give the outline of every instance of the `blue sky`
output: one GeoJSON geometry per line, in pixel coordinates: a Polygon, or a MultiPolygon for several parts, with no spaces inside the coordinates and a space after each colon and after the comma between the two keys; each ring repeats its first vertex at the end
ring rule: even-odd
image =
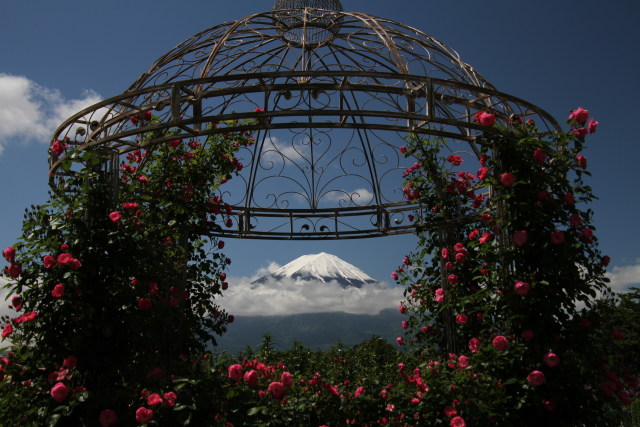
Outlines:
{"type": "MultiPolygon", "coordinates": [[[[637,45],[640,41],[640,5],[634,0],[563,2],[545,0],[526,2],[495,0],[490,2],[406,0],[343,0],[344,10],[364,12],[389,18],[417,28],[449,45],[498,89],[538,105],[563,122],[572,108],[586,107],[600,123],[597,133],[589,137],[586,154],[593,177],[589,181],[600,200],[593,204],[597,232],[603,252],[612,256],[611,270],[617,287],[640,282],[640,258],[638,217],[639,203],[635,172],[640,154],[637,124],[640,117],[637,45]]],[[[3,0],[0,12],[0,247],[5,248],[18,238],[24,207],[47,200],[47,143],[55,127],[78,108],[121,93],[162,54],[190,36],[212,26],[272,8],[273,1],[249,0],[226,1],[202,0],[137,2],[116,0],[106,2],[23,0],[3,0]]],[[[330,252],[356,265],[375,278],[389,281],[389,274],[414,246],[413,236],[348,241],[314,242],[229,241],[225,251],[233,260],[230,275],[248,277],[273,262],[281,265],[305,253],[330,252]]]]}

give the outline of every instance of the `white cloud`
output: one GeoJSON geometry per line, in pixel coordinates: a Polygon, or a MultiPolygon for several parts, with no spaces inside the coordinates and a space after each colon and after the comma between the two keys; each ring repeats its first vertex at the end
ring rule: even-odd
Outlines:
{"type": "Polygon", "coordinates": [[[640,286],[640,263],[637,264],[635,264],[624,266],[614,266],[611,272],[607,272],[607,276],[610,280],[610,287],[617,292],[626,292],[630,286],[640,286]]]}
{"type": "Polygon", "coordinates": [[[260,285],[250,285],[251,281],[280,267],[275,263],[271,263],[267,268],[259,270],[253,278],[228,278],[229,289],[224,292],[221,303],[229,313],[236,315],[282,315],[308,313],[335,312],[344,312],[356,314],[377,314],[383,309],[397,307],[403,298],[403,289],[398,287],[391,287],[385,284],[375,285],[367,285],[360,288],[351,287],[343,288],[336,282],[324,283],[317,281],[283,280],[276,281],[272,280],[260,285]]]}
{"type": "Polygon", "coordinates": [[[366,189],[362,188],[350,192],[345,190],[333,190],[326,193],[321,198],[326,201],[339,201],[343,200],[349,203],[350,205],[352,201],[354,205],[359,206],[367,205],[372,201],[374,197],[373,193],[366,189]]]}
{"type": "Polygon", "coordinates": [[[23,143],[35,140],[45,143],[49,142],[55,129],[73,114],[100,101],[100,96],[91,90],[85,91],[80,99],[65,99],[58,90],[43,87],[23,76],[8,75],[0,73],[0,154],[7,144],[18,142],[23,143]]]}

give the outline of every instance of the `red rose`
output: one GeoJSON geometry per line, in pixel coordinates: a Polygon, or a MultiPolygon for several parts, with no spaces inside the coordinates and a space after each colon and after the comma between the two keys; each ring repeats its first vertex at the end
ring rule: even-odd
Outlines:
{"type": "Polygon", "coordinates": [[[112,410],[107,409],[102,411],[99,416],[99,423],[101,427],[109,427],[117,424],[118,420],[117,414],[112,410]]]}
{"type": "Polygon", "coordinates": [[[168,145],[172,147],[172,148],[176,148],[180,146],[182,142],[182,140],[180,139],[174,139],[176,140],[172,140],[168,141],[168,145]]]}
{"type": "Polygon", "coordinates": [[[69,356],[63,360],[63,367],[69,369],[75,368],[77,366],[78,360],[76,356],[70,355],[72,356],[69,356]]]}
{"type": "Polygon", "coordinates": [[[5,269],[11,278],[18,278],[22,272],[22,268],[21,264],[15,263],[14,263],[9,266],[5,269]]]}
{"type": "Polygon", "coordinates": [[[500,178],[500,181],[503,186],[508,187],[512,186],[515,182],[515,176],[510,173],[503,173],[500,178]]]}
{"type": "Polygon", "coordinates": [[[448,279],[448,283],[455,285],[459,283],[459,279],[457,275],[453,274],[449,275],[447,279],[448,279]]]}
{"type": "Polygon", "coordinates": [[[482,244],[484,244],[493,241],[494,236],[490,233],[488,232],[484,232],[480,238],[477,240],[482,244]]]}
{"type": "Polygon", "coordinates": [[[602,257],[601,261],[601,265],[605,267],[607,267],[609,264],[611,260],[611,258],[607,255],[606,255],[602,257]]]}
{"type": "Polygon", "coordinates": [[[484,180],[487,175],[489,171],[488,168],[484,167],[481,167],[477,172],[477,178],[480,180],[484,180]]]}
{"type": "Polygon", "coordinates": [[[535,370],[531,372],[530,372],[526,379],[531,384],[536,387],[542,385],[546,380],[544,373],[540,371],[535,370]]]}
{"type": "Polygon", "coordinates": [[[523,230],[519,230],[514,233],[513,237],[513,241],[516,246],[520,247],[524,245],[527,241],[528,238],[527,231],[523,230]]]}
{"type": "Polygon", "coordinates": [[[576,227],[582,224],[582,220],[579,214],[572,214],[569,218],[569,222],[572,227],[576,227]]]}
{"type": "Polygon", "coordinates": [[[547,155],[542,148],[538,148],[534,151],[533,156],[534,160],[539,163],[544,163],[547,157],[547,155]]]}
{"type": "Polygon", "coordinates": [[[452,406],[446,406],[443,410],[444,414],[449,418],[457,414],[457,410],[452,406]]]}
{"type": "Polygon", "coordinates": [[[521,337],[526,341],[530,341],[531,340],[535,337],[535,333],[532,330],[528,329],[526,330],[525,330],[521,333],[521,337]]]}
{"type": "Polygon", "coordinates": [[[612,337],[616,340],[623,340],[625,339],[625,335],[623,333],[616,329],[613,329],[611,332],[612,337]]]}
{"type": "Polygon", "coordinates": [[[280,382],[273,382],[269,385],[268,390],[272,395],[275,398],[279,398],[283,396],[284,392],[284,385],[280,382]]]}
{"type": "Polygon", "coordinates": [[[599,125],[599,122],[595,121],[592,119],[591,119],[588,124],[588,132],[591,133],[595,133],[598,125],[599,125]]]}
{"type": "Polygon", "coordinates": [[[458,155],[450,155],[449,157],[448,155],[447,161],[449,162],[454,166],[459,166],[463,161],[463,159],[458,155]]]}
{"type": "Polygon", "coordinates": [[[23,305],[23,301],[21,296],[13,296],[11,302],[11,303],[16,311],[20,311],[22,309],[23,305]]]}
{"type": "Polygon", "coordinates": [[[57,261],[60,264],[64,265],[68,264],[73,261],[73,256],[69,253],[63,253],[58,256],[57,261]]]}
{"type": "Polygon", "coordinates": [[[45,257],[44,255],[43,261],[44,267],[48,269],[54,267],[56,263],[56,259],[51,255],[46,255],[45,257]]]}
{"type": "Polygon", "coordinates": [[[550,237],[551,243],[556,245],[564,243],[565,239],[565,236],[563,232],[559,230],[556,230],[551,233],[550,237]]]}
{"type": "Polygon", "coordinates": [[[147,397],[147,404],[150,406],[154,406],[160,404],[162,404],[163,400],[161,396],[157,393],[153,393],[147,397]]]}
{"type": "Polygon", "coordinates": [[[13,331],[13,327],[10,323],[4,326],[1,336],[3,338],[4,338],[8,337],[13,331]]]}
{"type": "Polygon", "coordinates": [[[496,336],[492,341],[492,345],[496,350],[503,351],[507,349],[509,345],[507,338],[503,336],[496,336]]]}
{"type": "Polygon", "coordinates": [[[61,155],[64,151],[66,149],[69,147],[67,144],[63,143],[57,140],[51,145],[50,149],[53,154],[57,157],[61,155]]]}
{"type": "Polygon", "coordinates": [[[3,251],[3,255],[6,260],[10,263],[14,263],[15,262],[15,258],[16,250],[12,247],[8,247],[3,251]]]}
{"type": "Polygon", "coordinates": [[[450,422],[450,427],[466,427],[466,424],[463,418],[459,416],[455,416],[457,417],[452,418],[450,422]]]}
{"type": "Polygon", "coordinates": [[[139,407],[136,411],[136,421],[141,424],[146,424],[150,422],[152,420],[153,416],[153,411],[144,407],[139,407]]]}
{"type": "Polygon", "coordinates": [[[543,356],[543,360],[546,365],[550,367],[556,367],[560,363],[560,359],[559,358],[555,353],[549,352],[543,356]]]}
{"type": "Polygon", "coordinates": [[[51,388],[50,393],[51,397],[58,403],[62,402],[67,398],[69,394],[69,390],[65,384],[61,382],[58,382],[51,388]]]}
{"type": "Polygon", "coordinates": [[[65,288],[63,284],[56,284],[51,292],[51,295],[55,298],[61,298],[64,296],[65,288]]]}
{"type": "Polygon", "coordinates": [[[109,218],[113,223],[117,223],[121,218],[122,217],[121,213],[117,211],[114,211],[109,214],[109,218]]]}
{"type": "Polygon", "coordinates": [[[175,404],[177,400],[177,395],[173,392],[168,392],[163,394],[164,399],[166,404],[171,407],[175,406],[175,404]]]}
{"type": "Polygon", "coordinates": [[[466,315],[462,314],[458,314],[457,316],[456,314],[456,322],[460,324],[467,324],[468,322],[468,318],[466,315]]]}
{"type": "Polygon", "coordinates": [[[139,309],[144,310],[149,310],[152,308],[152,304],[151,301],[147,298],[139,298],[138,303],[138,305],[139,309]]]}
{"type": "Polygon", "coordinates": [[[569,121],[575,120],[576,122],[580,124],[584,124],[586,121],[589,115],[589,111],[580,107],[579,106],[576,110],[572,110],[572,111],[569,117],[569,121]]]}
{"type": "Polygon", "coordinates": [[[136,203],[123,203],[123,208],[130,210],[136,209],[138,208],[138,204],[136,203]]]}

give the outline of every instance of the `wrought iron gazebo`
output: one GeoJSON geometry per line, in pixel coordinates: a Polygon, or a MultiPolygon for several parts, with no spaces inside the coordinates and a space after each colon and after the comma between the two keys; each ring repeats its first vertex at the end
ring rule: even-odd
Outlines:
{"type": "MultiPolygon", "coordinates": [[[[211,123],[240,120],[233,131],[250,131],[257,143],[237,154],[245,166],[239,178],[224,186],[235,224],[214,234],[242,238],[294,239],[337,239],[371,237],[414,232],[415,224],[407,220],[407,213],[425,207],[402,198],[402,172],[413,163],[398,152],[408,134],[448,138],[450,150],[478,158],[485,128],[474,122],[473,114],[482,110],[491,112],[506,126],[512,114],[533,119],[542,132],[559,128],[551,115],[520,99],[498,91],[445,44],[416,29],[389,20],[355,12],[344,12],[339,0],[277,0],[273,10],[219,25],[195,35],[162,56],[122,94],[93,105],[68,119],[55,132],[53,141],[65,139],[78,150],[99,149],[108,156],[107,166],[116,177],[122,155],[137,149],[152,150],[154,146],[176,138],[176,134],[145,139],[143,146],[136,135],[179,128],[182,139],[197,138],[229,131],[226,127],[207,126],[211,123]],[[138,120],[151,112],[161,119],[161,123],[138,120]],[[242,119],[259,119],[243,125],[242,119]]],[[[68,172],[60,167],[67,157],[50,155],[51,185],[58,189],[68,172]]]]}

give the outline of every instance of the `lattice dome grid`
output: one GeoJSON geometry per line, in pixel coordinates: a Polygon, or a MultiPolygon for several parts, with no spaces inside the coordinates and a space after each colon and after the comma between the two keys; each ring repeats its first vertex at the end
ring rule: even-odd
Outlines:
{"type": "MultiPolygon", "coordinates": [[[[275,9],[219,25],[195,35],[160,57],[125,93],[101,102],[69,118],[56,131],[52,140],[68,139],[69,144],[80,150],[100,148],[111,159],[107,167],[116,173],[123,154],[138,149],[148,150],[177,136],[160,136],[142,145],[137,135],[177,128],[186,141],[229,130],[207,126],[212,122],[258,118],[257,124],[235,126],[233,130],[252,132],[257,143],[237,154],[244,166],[241,176],[222,186],[225,200],[233,205],[234,226],[212,233],[230,237],[285,239],[333,239],[371,237],[413,232],[416,226],[405,218],[409,212],[427,207],[402,199],[402,172],[414,162],[398,154],[408,134],[447,138],[451,151],[477,161],[485,129],[474,121],[473,114],[481,109],[493,113],[506,126],[513,114],[534,120],[542,132],[559,129],[552,117],[534,105],[498,91],[445,44],[420,31],[396,22],[362,13],[344,12],[338,0],[277,0],[275,9]],[[149,112],[161,118],[161,125],[134,119],[149,112]]],[[[63,188],[66,173],[59,167],[67,155],[49,158],[53,188],[63,188]]]]}

